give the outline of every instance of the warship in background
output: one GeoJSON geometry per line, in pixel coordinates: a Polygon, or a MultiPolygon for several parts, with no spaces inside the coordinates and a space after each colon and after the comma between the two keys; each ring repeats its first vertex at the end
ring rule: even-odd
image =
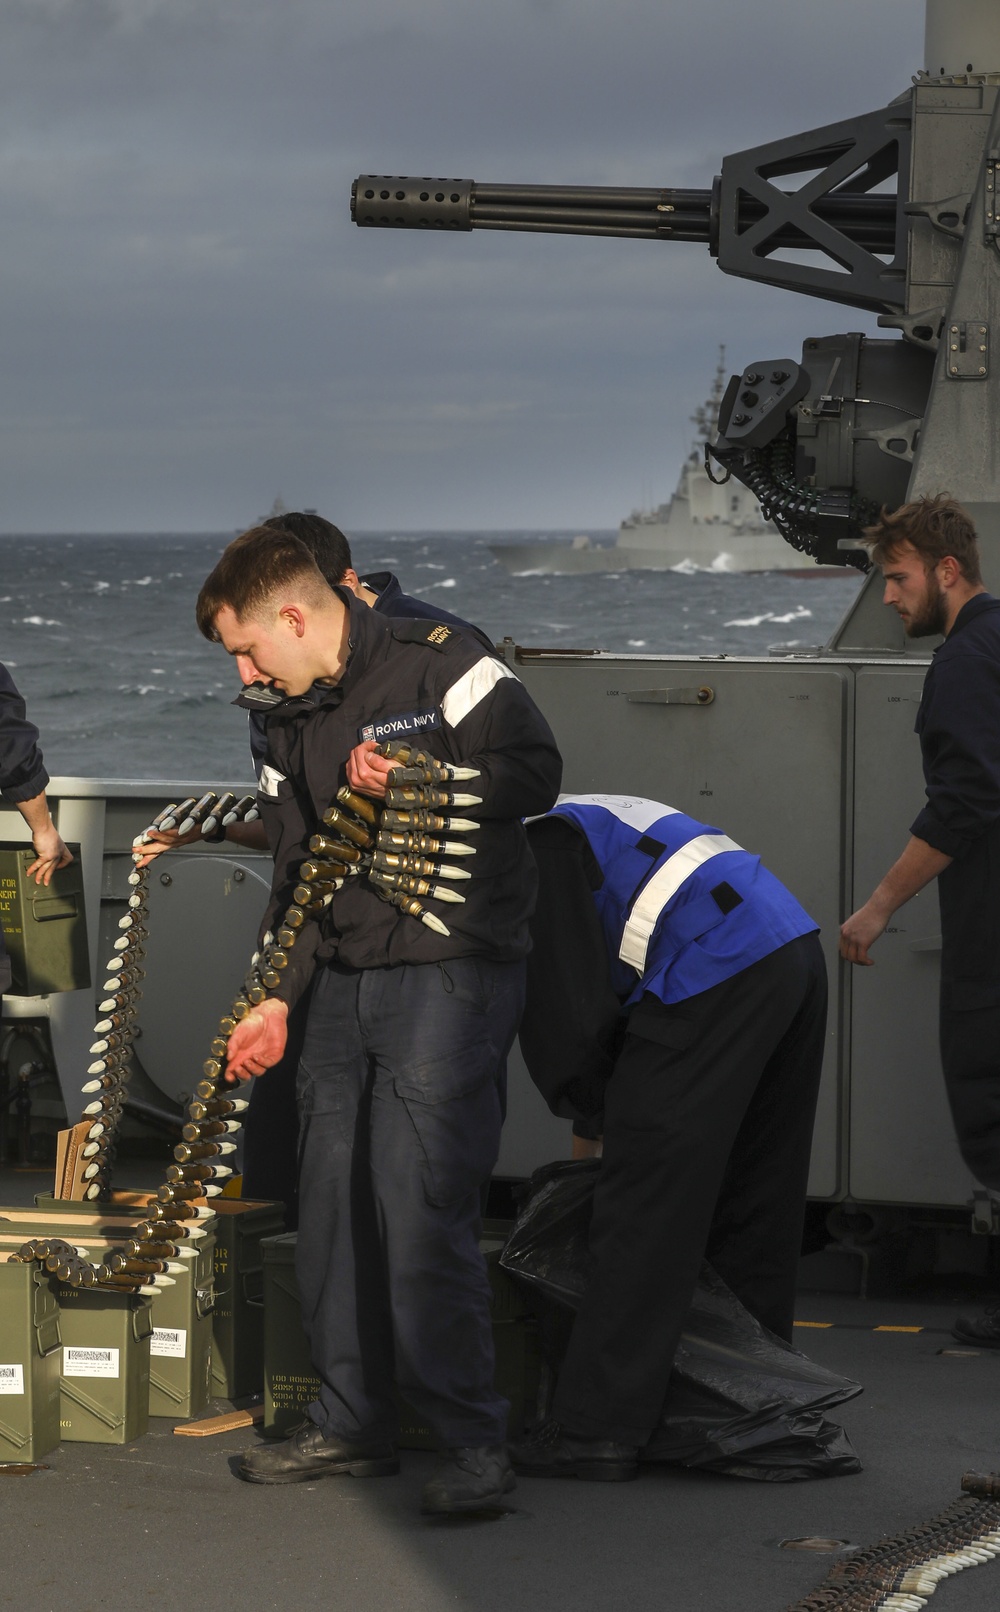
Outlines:
{"type": "Polygon", "coordinates": [[[719,410],[726,385],[725,348],[720,346],[718,363],[710,395],[690,418],[697,430],[672,498],[651,511],[635,510],[621,523],[615,544],[595,544],[584,534],[573,539],[490,545],[490,551],[511,575],[613,573],[629,570],[674,570],[684,574],[703,571],[719,573],[780,571],[798,576],[843,575],[843,567],[820,567],[790,547],[764,513],[754,494],[738,480],[708,474],[705,446],[718,432],[719,410]]]}

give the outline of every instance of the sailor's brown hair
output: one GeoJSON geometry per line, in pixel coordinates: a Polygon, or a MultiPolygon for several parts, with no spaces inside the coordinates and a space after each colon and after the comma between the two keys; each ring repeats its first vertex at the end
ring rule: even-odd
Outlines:
{"type": "Polygon", "coordinates": [[[330,602],[330,588],[308,548],[289,532],[263,525],[249,529],[229,544],[200,590],[196,606],[196,618],[199,631],[210,641],[219,642],[219,635],[215,623],[220,610],[229,606],[239,622],[273,617],[280,596],[292,592],[303,602],[319,607],[330,602]]]}
{"type": "Polygon", "coordinates": [[[874,564],[883,568],[897,558],[902,544],[908,544],[918,553],[928,573],[947,556],[955,559],[966,581],[975,585],[982,585],[980,556],[976,529],[969,515],[956,500],[946,493],[925,495],[890,512],[883,506],[878,522],[865,529],[862,535],[874,564]]]}

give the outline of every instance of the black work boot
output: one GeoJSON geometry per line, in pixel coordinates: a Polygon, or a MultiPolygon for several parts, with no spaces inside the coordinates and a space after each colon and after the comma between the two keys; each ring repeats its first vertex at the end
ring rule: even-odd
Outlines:
{"type": "Polygon", "coordinates": [[[590,1481],[627,1481],[638,1476],[637,1447],[605,1439],[586,1438],[572,1433],[552,1419],[539,1425],[523,1444],[511,1446],[511,1455],[515,1469],[519,1474],[543,1477],[573,1477],[590,1481]]]}
{"type": "Polygon", "coordinates": [[[423,1488],[421,1511],[425,1514],[442,1515],[487,1509],[497,1506],[505,1495],[514,1489],[516,1481],[505,1446],[491,1446],[455,1448],[443,1452],[441,1463],[435,1474],[423,1488]]]}
{"type": "Polygon", "coordinates": [[[994,1304],[986,1307],[981,1314],[974,1316],[962,1315],[956,1321],[952,1330],[953,1336],[961,1342],[979,1347],[1000,1348],[1000,1304],[994,1304]]]}
{"type": "Polygon", "coordinates": [[[312,1422],[307,1422],[289,1437],[277,1444],[263,1443],[245,1451],[238,1471],[240,1477],[250,1482],[264,1484],[282,1484],[311,1481],[322,1477],[345,1474],[357,1477],[373,1477],[399,1473],[399,1459],[394,1445],[386,1440],[360,1440],[353,1442],[337,1438],[326,1439],[312,1422]]]}

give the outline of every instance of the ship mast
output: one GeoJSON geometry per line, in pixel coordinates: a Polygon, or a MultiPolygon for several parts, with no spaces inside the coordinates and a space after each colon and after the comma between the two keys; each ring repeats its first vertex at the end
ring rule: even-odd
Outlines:
{"type": "Polygon", "coordinates": [[[705,442],[714,438],[718,431],[719,412],[728,379],[725,363],[725,345],[720,343],[718,361],[710,392],[706,402],[698,407],[690,418],[691,423],[695,425],[697,434],[691,450],[691,457],[701,461],[705,442]]]}

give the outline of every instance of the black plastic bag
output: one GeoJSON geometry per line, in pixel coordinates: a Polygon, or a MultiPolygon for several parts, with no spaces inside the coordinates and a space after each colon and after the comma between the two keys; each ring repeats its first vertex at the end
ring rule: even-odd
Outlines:
{"type": "MultiPolygon", "coordinates": [[[[671,1463],[766,1481],[786,1481],[859,1472],[862,1466],[842,1428],[823,1419],[822,1412],[861,1393],[861,1385],[826,1370],[759,1325],[708,1264],[704,1264],[673,1367],[661,1422],[642,1454],[642,1460],[671,1463]]],[[[500,1265],[529,1285],[539,1297],[575,1311],[586,1286],[591,1264],[587,1240],[599,1160],[547,1165],[531,1176],[515,1227],[501,1255],[500,1265]]]]}

